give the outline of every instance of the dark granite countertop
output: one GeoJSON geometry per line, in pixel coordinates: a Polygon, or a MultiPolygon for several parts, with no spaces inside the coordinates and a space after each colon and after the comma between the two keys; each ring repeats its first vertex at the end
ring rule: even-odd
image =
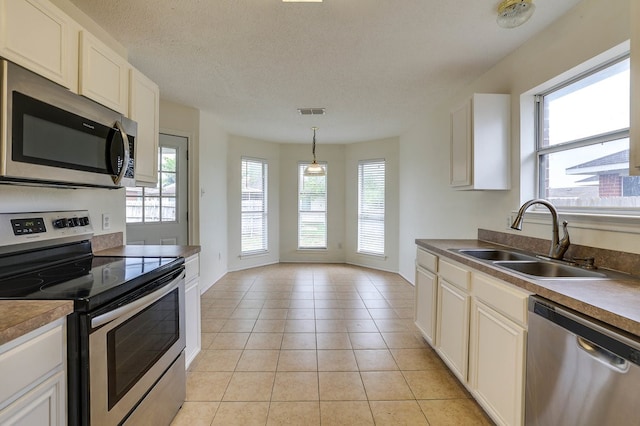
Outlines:
{"type": "Polygon", "coordinates": [[[123,245],[93,252],[95,256],[112,256],[135,257],[182,257],[186,258],[198,253],[201,251],[201,247],[198,245],[183,246],[179,245],[123,245]]]}
{"type": "Polygon", "coordinates": [[[447,258],[536,294],[630,333],[636,336],[640,336],[640,277],[617,273],[616,278],[583,280],[577,279],[534,279],[496,267],[490,264],[450,250],[468,248],[511,248],[496,243],[471,239],[467,240],[447,239],[415,239],[417,245],[439,256],[447,258]]]}

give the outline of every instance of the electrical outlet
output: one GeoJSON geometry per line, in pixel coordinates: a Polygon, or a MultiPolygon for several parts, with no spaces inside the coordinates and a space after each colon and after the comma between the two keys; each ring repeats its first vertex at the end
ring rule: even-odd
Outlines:
{"type": "Polygon", "coordinates": [[[103,213],[102,216],[102,229],[105,230],[109,230],[110,228],[110,214],[106,213],[103,213]]]}

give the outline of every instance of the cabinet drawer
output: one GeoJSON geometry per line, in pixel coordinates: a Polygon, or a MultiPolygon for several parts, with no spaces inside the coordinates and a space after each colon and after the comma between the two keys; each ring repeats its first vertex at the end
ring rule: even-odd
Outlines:
{"type": "MultiPolygon", "coordinates": [[[[0,376],[3,384],[0,388],[0,401],[5,401],[18,392],[45,376],[51,371],[63,365],[64,351],[63,345],[65,341],[62,324],[44,332],[40,329],[33,332],[34,336],[0,355],[0,376]]],[[[50,327],[45,325],[45,329],[50,327]]]]}
{"type": "Polygon", "coordinates": [[[444,260],[440,259],[439,264],[439,275],[450,283],[456,286],[465,291],[470,291],[470,272],[462,267],[444,260]]]}
{"type": "Polygon", "coordinates": [[[530,293],[514,288],[504,283],[498,281],[490,277],[474,273],[472,278],[473,288],[473,293],[475,297],[505,316],[523,325],[527,324],[527,304],[530,293]]]}
{"type": "Polygon", "coordinates": [[[189,282],[193,279],[199,276],[199,256],[200,255],[196,254],[185,259],[185,283],[189,282]]]}
{"type": "Polygon", "coordinates": [[[416,264],[432,272],[437,273],[438,269],[438,257],[418,247],[416,257],[416,264]]]}

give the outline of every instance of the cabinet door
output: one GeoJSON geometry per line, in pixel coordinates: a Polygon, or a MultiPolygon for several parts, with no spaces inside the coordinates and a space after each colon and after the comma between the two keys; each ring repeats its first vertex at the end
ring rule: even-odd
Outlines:
{"type": "Polygon", "coordinates": [[[474,300],[472,307],[471,329],[470,380],[472,388],[478,401],[498,424],[509,425],[523,425],[524,413],[523,398],[524,394],[525,356],[525,330],[505,317],[499,314],[481,302],[474,300]]]}
{"type": "Polygon", "coordinates": [[[435,346],[435,332],[437,305],[437,277],[430,272],[418,267],[416,268],[415,291],[415,309],[414,314],[415,324],[421,332],[424,337],[430,345],[435,346]]]}
{"type": "Polygon", "coordinates": [[[443,360],[452,370],[461,381],[467,382],[468,358],[468,350],[470,297],[464,292],[440,278],[438,284],[438,311],[436,348],[443,360]]]}
{"type": "Polygon", "coordinates": [[[471,98],[459,107],[452,111],[451,115],[450,176],[450,184],[453,186],[467,186],[472,184],[472,135],[471,131],[472,127],[472,111],[471,98]]]}
{"type": "Polygon", "coordinates": [[[200,351],[201,347],[201,320],[200,293],[197,278],[190,283],[188,283],[185,292],[186,342],[185,357],[186,355],[186,367],[188,368],[193,360],[200,351]]]}
{"type": "Polygon", "coordinates": [[[73,91],[77,91],[78,65],[78,28],[72,19],[46,0],[0,0],[0,55],[53,81],[73,91]]]}
{"type": "Polygon", "coordinates": [[[66,424],[66,398],[65,393],[66,375],[64,371],[60,371],[8,406],[0,412],[0,424],[21,425],[62,426],[66,424]]]}
{"type": "Polygon", "coordinates": [[[127,61],[84,29],[80,35],[80,58],[79,93],[105,106],[128,116],[128,101],[129,65],[127,61]]]}
{"type": "Polygon", "coordinates": [[[137,70],[131,68],[130,81],[129,112],[129,117],[138,123],[135,151],[135,178],[137,186],[156,186],[158,179],[158,150],[159,128],[159,89],[157,85],[137,70]]]}

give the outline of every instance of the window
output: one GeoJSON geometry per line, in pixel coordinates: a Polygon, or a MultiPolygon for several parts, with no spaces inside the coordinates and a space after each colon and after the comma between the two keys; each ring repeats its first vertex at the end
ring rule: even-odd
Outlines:
{"type": "Polygon", "coordinates": [[[360,161],[358,165],[358,223],[357,252],[367,254],[384,255],[385,251],[385,160],[374,160],[372,161],[360,161]]]}
{"type": "Polygon", "coordinates": [[[159,147],[159,159],[158,182],[155,188],[147,187],[136,187],[126,188],[126,223],[164,223],[177,221],[177,209],[176,205],[177,195],[177,170],[176,165],[178,148],[166,147],[159,147]]]}
{"type": "Polygon", "coordinates": [[[327,164],[322,164],[326,171],[325,176],[304,176],[304,169],[311,163],[299,163],[298,168],[298,188],[299,192],[298,199],[299,210],[298,217],[298,249],[327,249],[327,164]]]}
{"type": "Polygon", "coordinates": [[[629,119],[630,85],[629,56],[611,62],[537,96],[537,143],[539,196],[548,199],[555,205],[565,210],[604,211],[626,209],[637,209],[640,205],[640,178],[628,175],[629,161],[629,119]]]}
{"type": "Polygon", "coordinates": [[[241,254],[249,254],[267,251],[268,247],[267,202],[267,185],[268,165],[266,160],[256,159],[242,158],[241,165],[242,170],[241,187],[241,254]]]}

